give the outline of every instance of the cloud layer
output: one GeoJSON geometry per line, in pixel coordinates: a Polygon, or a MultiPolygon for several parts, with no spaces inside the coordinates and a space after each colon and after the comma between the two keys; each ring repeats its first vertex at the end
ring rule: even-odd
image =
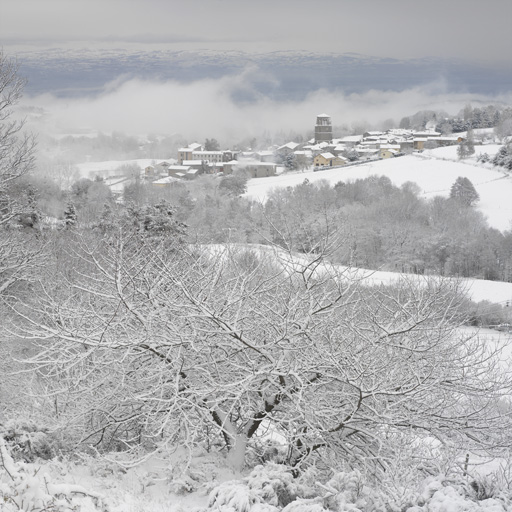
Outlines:
{"type": "Polygon", "coordinates": [[[317,113],[325,112],[331,115],[333,125],[350,127],[365,122],[374,125],[391,118],[398,123],[402,117],[411,115],[421,110],[442,110],[454,115],[470,102],[474,105],[512,103],[512,92],[495,97],[461,93],[448,93],[443,82],[434,82],[400,92],[372,90],[357,94],[346,94],[336,91],[316,90],[300,101],[278,102],[262,95],[254,85],[254,70],[249,70],[235,76],[197,81],[186,84],[170,81],[160,82],[121,78],[108,84],[96,98],[59,99],[51,95],[24,98],[24,104],[46,108],[50,115],[51,130],[72,133],[79,129],[88,129],[106,132],[119,131],[129,134],[179,134],[189,140],[203,140],[207,137],[214,137],[227,144],[264,133],[293,132],[305,134],[313,129],[317,113]],[[239,101],[242,96],[251,101],[239,101]]]}

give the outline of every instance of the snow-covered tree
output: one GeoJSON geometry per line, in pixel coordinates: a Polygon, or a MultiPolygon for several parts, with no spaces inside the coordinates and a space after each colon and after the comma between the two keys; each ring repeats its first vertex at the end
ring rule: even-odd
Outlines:
{"type": "Polygon", "coordinates": [[[458,333],[460,296],[457,283],[435,279],[405,280],[392,289],[360,288],[357,275],[329,264],[323,254],[295,256],[275,250],[250,252],[229,247],[195,247],[164,244],[158,239],[135,240],[132,235],[117,231],[101,240],[82,244],[75,273],[67,275],[67,286],[55,278],[42,288],[36,302],[12,305],[18,316],[16,332],[37,342],[41,350],[33,362],[62,412],[64,421],[74,424],[81,442],[126,450],[140,456],[140,450],[182,444],[191,448],[209,438],[209,445],[227,450],[230,462],[240,469],[249,448],[256,450],[276,435],[285,461],[298,466],[319,455],[356,466],[371,461],[372,469],[392,464],[396,445],[417,444],[422,438],[437,439],[454,447],[490,449],[505,440],[511,429],[501,401],[511,392],[508,378],[497,370],[497,353],[474,337],[458,333]]]}
{"type": "Polygon", "coordinates": [[[72,201],[68,201],[68,202],[65,209],[64,214],[65,225],[67,229],[69,229],[75,226],[77,222],[77,214],[75,206],[73,202],[72,201]]]}
{"type": "Polygon", "coordinates": [[[33,137],[23,132],[24,122],[15,118],[15,108],[21,97],[25,82],[18,74],[18,67],[15,61],[6,57],[0,50],[0,294],[5,292],[17,283],[26,279],[36,264],[39,252],[30,248],[30,236],[11,228],[21,226],[32,227],[36,225],[38,220],[38,213],[35,205],[32,188],[28,187],[24,190],[16,189],[15,185],[33,168],[35,141],[33,137]]]}
{"type": "Polygon", "coordinates": [[[34,160],[33,152],[36,142],[32,136],[23,133],[24,122],[15,118],[15,107],[21,98],[25,81],[18,74],[18,66],[13,60],[6,58],[0,50],[0,225],[8,222],[21,212],[18,199],[9,195],[9,187],[32,169],[34,160]]]}
{"type": "Polygon", "coordinates": [[[479,195],[475,188],[473,184],[467,177],[463,177],[459,176],[456,180],[452,186],[450,190],[450,198],[455,200],[461,204],[470,207],[475,205],[479,200],[479,195]]]}

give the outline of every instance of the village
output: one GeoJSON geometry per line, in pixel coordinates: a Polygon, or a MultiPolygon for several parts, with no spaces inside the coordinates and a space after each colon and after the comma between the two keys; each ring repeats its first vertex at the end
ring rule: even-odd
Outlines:
{"type": "MultiPolygon", "coordinates": [[[[138,178],[157,187],[163,187],[182,180],[192,180],[203,174],[222,176],[243,172],[249,178],[258,178],[274,176],[281,172],[313,170],[317,171],[365,163],[369,161],[393,158],[429,149],[459,144],[464,138],[460,135],[444,136],[430,128],[420,131],[394,128],[386,131],[368,131],[360,135],[354,135],[337,138],[333,137],[333,126],[329,114],[319,114],[316,118],[313,138],[304,143],[291,141],[279,146],[271,146],[264,150],[252,150],[240,151],[229,149],[221,150],[214,138],[213,149],[197,142],[191,143],[187,146],[179,148],[175,158],[155,162],[141,169],[138,178]]],[[[109,173],[102,176],[111,188],[120,190],[134,176],[114,176],[109,173]]]]}

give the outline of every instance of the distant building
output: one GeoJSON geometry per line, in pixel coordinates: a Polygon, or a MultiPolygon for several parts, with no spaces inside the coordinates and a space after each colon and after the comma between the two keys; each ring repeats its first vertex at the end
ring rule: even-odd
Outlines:
{"type": "Polygon", "coordinates": [[[315,131],[315,144],[326,142],[332,142],[333,138],[332,129],[331,119],[329,115],[325,114],[321,114],[317,116],[315,131]]]}
{"type": "Polygon", "coordinates": [[[224,174],[230,174],[234,172],[242,171],[252,178],[273,176],[276,174],[277,166],[275,163],[256,161],[258,160],[243,160],[239,161],[233,161],[224,164],[224,174]]]}
{"type": "Polygon", "coordinates": [[[340,166],[344,165],[348,162],[344,157],[336,156],[329,152],[328,152],[317,155],[313,161],[315,167],[327,167],[340,166]]]}

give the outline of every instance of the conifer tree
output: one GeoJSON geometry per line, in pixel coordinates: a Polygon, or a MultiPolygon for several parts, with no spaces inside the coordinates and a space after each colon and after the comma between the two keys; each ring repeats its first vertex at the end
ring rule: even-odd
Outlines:
{"type": "Polygon", "coordinates": [[[74,202],[68,201],[66,208],[64,212],[64,217],[65,221],[66,229],[69,229],[76,225],[77,221],[77,216],[76,209],[73,203],[74,202]]]}
{"type": "Polygon", "coordinates": [[[465,206],[470,207],[475,205],[479,200],[479,195],[471,181],[466,177],[458,177],[452,186],[450,192],[450,198],[454,200],[465,206]]]}

